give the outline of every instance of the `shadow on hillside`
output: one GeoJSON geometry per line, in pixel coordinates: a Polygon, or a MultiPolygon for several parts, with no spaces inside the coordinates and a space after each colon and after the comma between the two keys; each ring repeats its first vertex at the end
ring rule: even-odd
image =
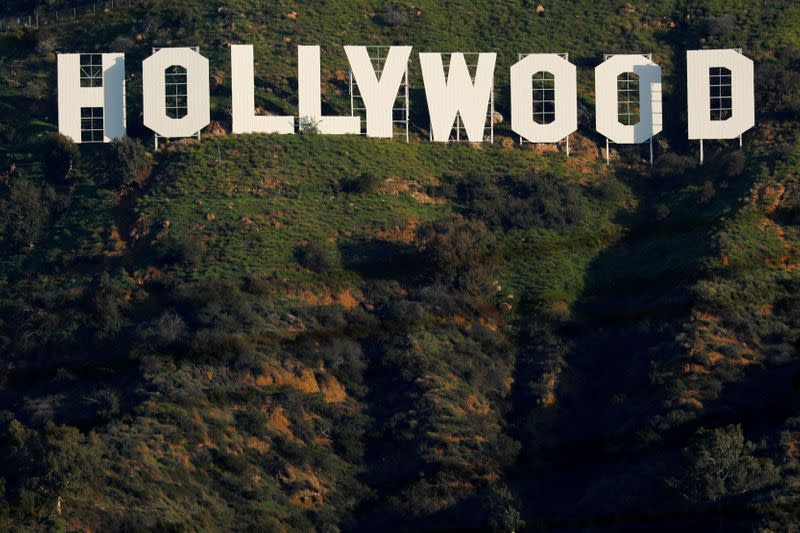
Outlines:
{"type": "Polygon", "coordinates": [[[411,277],[421,274],[424,269],[412,247],[396,241],[375,239],[371,240],[357,240],[340,243],[339,247],[344,268],[358,273],[362,277],[368,279],[402,279],[411,277]]]}
{"type": "Polygon", "coordinates": [[[709,232],[720,218],[750,186],[753,180],[744,175],[734,180],[709,203],[699,205],[697,196],[683,193],[686,185],[706,181],[710,166],[681,177],[678,183],[669,183],[637,170],[621,169],[616,173],[630,186],[638,201],[634,214],[621,213],[616,222],[629,229],[625,237],[599,255],[587,271],[584,292],[572,309],[572,317],[560,322],[541,315],[535,303],[529,302],[532,315],[522,320],[515,397],[515,419],[524,450],[519,464],[510,477],[529,506],[524,513],[555,527],[638,528],[685,523],[685,517],[669,518],[684,507],[665,487],[658,465],[685,445],[685,440],[696,428],[696,422],[675,429],[671,434],[658,434],[653,419],[663,412],[662,403],[668,390],[651,382],[652,362],[669,361],[681,348],[676,337],[689,317],[693,299],[692,284],[704,273],[704,262],[714,251],[709,232]],[[522,387],[539,376],[554,350],[536,345],[554,333],[559,339],[548,344],[562,347],[563,370],[555,387],[555,406],[545,408],[536,407],[522,387]],[[654,205],[671,198],[672,214],[662,221],[654,217],[654,205]]]}

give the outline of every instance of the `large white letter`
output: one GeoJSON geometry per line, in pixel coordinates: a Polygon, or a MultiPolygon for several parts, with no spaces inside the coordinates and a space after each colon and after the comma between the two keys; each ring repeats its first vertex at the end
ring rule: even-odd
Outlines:
{"type": "Polygon", "coordinates": [[[474,83],[473,83],[463,53],[451,53],[449,71],[445,80],[442,56],[438,53],[420,53],[420,60],[431,125],[432,137],[435,142],[447,142],[457,114],[460,114],[469,142],[482,142],[487,119],[489,101],[493,87],[493,76],[496,57],[496,53],[480,53],[474,83]]]}
{"type": "Polygon", "coordinates": [[[739,136],[755,124],[754,99],[754,62],[735,50],[694,50],[687,53],[688,139],[731,139],[739,136]],[[713,75],[714,83],[710,83],[713,75]]]}
{"type": "Polygon", "coordinates": [[[511,129],[529,141],[553,143],[562,140],[577,129],[577,88],[576,67],[558,54],[530,54],[513,65],[510,70],[511,98],[511,129]],[[553,105],[554,121],[548,122],[534,118],[533,99],[548,101],[545,105],[553,105]],[[553,89],[541,89],[532,93],[532,78],[540,73],[546,73],[552,76],[553,89]]]}
{"type": "Polygon", "coordinates": [[[164,138],[190,137],[210,123],[209,61],[190,47],[179,48],[162,48],[143,61],[143,103],[144,125],[164,138]],[[177,90],[182,98],[182,90],[186,88],[185,99],[185,115],[179,118],[167,116],[167,95],[167,87],[166,70],[171,67],[179,67],[185,70],[185,85],[176,86],[170,83],[171,91],[177,90]]]}
{"type": "Polygon", "coordinates": [[[231,52],[232,118],[232,133],[271,133],[290,134],[294,133],[294,116],[256,116],[255,111],[254,82],[253,45],[231,45],[231,52]]]}
{"type": "MultiPolygon", "coordinates": [[[[595,68],[596,118],[596,130],[613,142],[619,144],[637,144],[645,142],[662,130],[662,101],[661,68],[643,54],[622,54],[613,56],[595,68]],[[619,119],[621,109],[618,100],[618,90],[626,87],[619,87],[619,75],[633,72],[638,78],[638,99],[633,95],[634,100],[629,109],[638,108],[639,120],[632,124],[623,124],[619,119]]],[[[629,111],[628,105],[624,104],[623,112],[629,111]]],[[[631,82],[629,88],[635,87],[635,83],[631,82]]]]}
{"type": "Polygon", "coordinates": [[[124,53],[86,54],[70,53],[58,55],[57,67],[58,81],[58,116],[59,132],[77,143],[86,142],[109,142],[115,138],[122,137],[126,134],[125,113],[125,72],[124,53]]]}
{"type": "Polygon", "coordinates": [[[365,104],[367,123],[367,136],[389,138],[393,137],[393,126],[392,122],[393,110],[399,88],[408,67],[408,59],[412,50],[411,46],[391,46],[382,68],[382,73],[379,81],[376,75],[366,47],[362,46],[344,46],[360,94],[365,104]]]}
{"type": "Polygon", "coordinates": [[[309,119],[318,123],[319,132],[325,134],[360,134],[360,118],[356,116],[322,116],[320,81],[320,46],[304,46],[300,45],[298,49],[298,55],[299,115],[301,119],[309,119]]]}

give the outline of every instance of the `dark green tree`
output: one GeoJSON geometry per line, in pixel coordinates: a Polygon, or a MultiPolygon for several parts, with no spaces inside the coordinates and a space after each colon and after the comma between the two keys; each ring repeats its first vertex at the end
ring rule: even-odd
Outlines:
{"type": "Polygon", "coordinates": [[[494,486],[489,489],[485,504],[488,514],[489,525],[492,531],[498,533],[513,533],[521,529],[525,524],[521,517],[519,509],[519,502],[512,492],[505,486],[494,486]]]}
{"type": "Polygon", "coordinates": [[[51,182],[60,182],[68,178],[71,171],[78,162],[80,158],[80,153],[78,147],[72,140],[61,134],[54,133],[47,136],[44,141],[42,149],[42,155],[45,174],[51,182]]]}
{"type": "Polygon", "coordinates": [[[420,225],[417,232],[418,249],[436,279],[442,282],[454,284],[461,288],[478,289],[486,282],[486,276],[496,267],[499,257],[495,236],[487,230],[483,222],[470,220],[458,215],[454,215],[442,219],[420,225]]]}
{"type": "Polygon", "coordinates": [[[12,183],[7,200],[0,201],[0,212],[4,222],[7,236],[13,244],[20,248],[31,248],[36,244],[49,217],[49,211],[43,200],[41,189],[29,180],[25,178],[19,178],[12,183]]]}
{"type": "Polygon", "coordinates": [[[99,449],[99,442],[94,434],[84,435],[75,427],[58,425],[51,421],[40,431],[26,427],[17,420],[13,420],[9,426],[8,435],[11,445],[11,454],[15,467],[19,469],[19,477],[22,481],[19,490],[21,500],[28,509],[41,517],[60,515],[63,497],[78,492],[94,471],[99,449]]]}
{"type": "Polygon", "coordinates": [[[730,496],[740,495],[766,487],[779,481],[779,473],[777,468],[769,458],[754,457],[755,444],[745,439],[741,426],[737,424],[710,430],[702,428],[697,432],[691,444],[684,451],[685,466],[680,477],[668,479],[668,484],[677,489],[684,498],[693,502],[716,502],[730,496]]]}
{"type": "Polygon", "coordinates": [[[117,187],[123,187],[132,184],[138,176],[145,172],[149,167],[151,163],[151,158],[149,153],[141,142],[135,139],[128,137],[113,140],[110,147],[110,152],[108,161],[109,165],[109,173],[111,177],[113,185],[117,187]]]}

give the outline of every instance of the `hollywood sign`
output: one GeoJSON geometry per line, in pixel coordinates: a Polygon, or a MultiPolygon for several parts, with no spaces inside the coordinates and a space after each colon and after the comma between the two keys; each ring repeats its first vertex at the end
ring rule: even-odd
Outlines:
{"type": "MultiPolygon", "coordinates": [[[[344,46],[353,81],[364,104],[366,116],[365,133],[359,116],[330,116],[322,114],[319,46],[298,46],[298,118],[313,123],[320,134],[365,134],[370,137],[387,138],[393,137],[393,114],[401,87],[407,83],[411,46],[386,46],[377,72],[368,46],[344,46]]],[[[59,131],[77,142],[108,142],[126,134],[125,89],[125,59],[122,53],[84,54],[58,54],[58,101],[59,131]]],[[[688,139],[735,139],[754,126],[754,62],[736,50],[687,50],[687,89],[688,139]]],[[[174,138],[195,136],[210,123],[209,61],[193,48],[160,48],[143,61],[143,122],[157,137],[174,138]]],[[[491,126],[496,53],[479,53],[472,75],[464,54],[418,53],[430,120],[430,138],[436,142],[449,142],[455,123],[463,130],[469,142],[483,142],[487,123],[491,126]],[[447,74],[442,56],[450,59],[447,74]]],[[[524,56],[510,68],[511,129],[523,140],[534,143],[560,142],[577,129],[577,68],[563,54],[537,53],[524,56]]],[[[611,55],[595,68],[596,131],[617,145],[646,143],[662,130],[661,68],[648,56],[640,54],[611,55]]],[[[253,46],[231,45],[232,134],[261,133],[293,134],[297,130],[295,117],[255,114],[253,46]]],[[[408,113],[407,97],[404,112],[408,113]]]]}

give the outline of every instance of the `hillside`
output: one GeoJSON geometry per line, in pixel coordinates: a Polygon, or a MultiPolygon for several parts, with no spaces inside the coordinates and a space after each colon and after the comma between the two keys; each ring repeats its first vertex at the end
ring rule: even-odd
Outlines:
{"type": "MultiPolygon", "coordinates": [[[[789,530],[800,527],[800,124],[800,7],[791,2],[587,2],[491,2],[277,2],[153,0],[30,29],[16,27],[0,36],[0,531],[366,531],[789,530]],[[505,117],[492,144],[431,144],[418,60],[411,60],[411,142],[325,135],[230,135],[230,50],[232,42],[255,45],[257,106],[273,114],[297,114],[296,45],[321,44],[325,112],[349,114],[344,44],[411,44],[419,51],[496,51],[495,107],[505,117]],[[697,166],[698,146],[686,140],[684,50],[740,46],[756,63],[757,126],[738,142],[707,142],[705,165],[697,166]],[[594,131],[593,68],[610,52],[651,52],[664,74],[665,131],[656,137],[656,164],[648,166],[645,147],[614,149],[610,166],[601,156],[604,142],[594,131]],[[56,52],[126,52],[129,145],[70,145],[56,138],[56,52]],[[520,145],[508,126],[508,69],[520,52],[567,52],[578,67],[579,126],[569,158],[555,147],[520,145]],[[141,123],[141,61],[161,46],[198,46],[211,63],[212,123],[200,140],[172,141],[153,152],[152,135],[141,123]]],[[[38,3],[20,0],[5,7],[6,12],[25,14],[38,3]]]]}

